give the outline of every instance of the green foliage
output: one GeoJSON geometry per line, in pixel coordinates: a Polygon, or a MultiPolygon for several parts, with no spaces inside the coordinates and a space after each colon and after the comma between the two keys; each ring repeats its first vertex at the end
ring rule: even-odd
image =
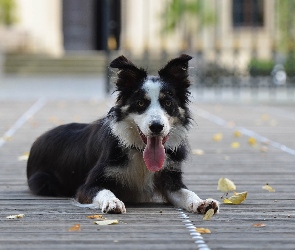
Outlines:
{"type": "Polygon", "coordinates": [[[208,7],[205,3],[207,1],[201,0],[171,0],[167,2],[167,5],[163,14],[164,23],[163,30],[170,32],[174,31],[180,24],[186,23],[188,26],[190,21],[192,24],[197,22],[199,27],[202,26],[215,23],[215,14],[213,10],[208,7]]]}
{"type": "Polygon", "coordinates": [[[288,56],[286,61],[284,65],[285,67],[286,72],[288,76],[295,76],[295,53],[293,52],[292,54],[291,52],[289,56],[288,56]]]}
{"type": "Polygon", "coordinates": [[[14,0],[0,0],[0,24],[3,24],[8,26],[14,24],[16,21],[16,17],[15,12],[16,8],[16,4],[14,0]]]}
{"type": "Polygon", "coordinates": [[[279,41],[279,48],[283,53],[287,53],[287,57],[292,56],[290,57],[294,57],[295,39],[295,15],[294,17],[295,9],[295,1],[293,0],[277,0],[278,15],[278,19],[279,41]]]}
{"type": "MultiPolygon", "coordinates": [[[[272,60],[266,60],[252,59],[249,65],[249,71],[250,75],[255,76],[270,76],[275,64],[272,60]]],[[[290,56],[289,59],[285,62],[284,67],[286,72],[288,76],[295,76],[295,59],[293,56],[293,60],[290,56]]]]}
{"type": "Polygon", "coordinates": [[[249,65],[249,71],[250,75],[255,76],[270,76],[272,70],[274,66],[275,65],[273,61],[269,60],[266,60],[252,59],[249,65]]]}

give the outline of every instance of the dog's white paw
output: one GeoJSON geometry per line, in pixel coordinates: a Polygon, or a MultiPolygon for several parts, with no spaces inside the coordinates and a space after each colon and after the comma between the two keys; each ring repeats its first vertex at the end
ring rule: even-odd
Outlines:
{"type": "Polygon", "coordinates": [[[124,203],[115,196],[110,190],[104,189],[100,191],[99,191],[93,200],[93,205],[101,209],[103,213],[126,213],[126,209],[124,203]]]}
{"type": "Polygon", "coordinates": [[[205,214],[210,208],[214,209],[214,213],[218,213],[219,211],[219,202],[213,199],[209,199],[203,200],[198,197],[195,193],[187,189],[184,189],[184,188],[177,191],[168,193],[168,197],[170,202],[175,206],[178,207],[183,208],[190,212],[205,214]]]}
{"type": "Polygon", "coordinates": [[[124,203],[118,199],[116,198],[112,198],[114,199],[105,200],[102,205],[101,208],[102,212],[105,213],[126,213],[126,209],[124,203]]]}
{"type": "Polygon", "coordinates": [[[214,209],[214,213],[219,213],[219,202],[213,199],[207,199],[202,201],[195,200],[197,201],[192,202],[191,207],[191,211],[197,213],[204,214],[210,209],[214,209]]]}

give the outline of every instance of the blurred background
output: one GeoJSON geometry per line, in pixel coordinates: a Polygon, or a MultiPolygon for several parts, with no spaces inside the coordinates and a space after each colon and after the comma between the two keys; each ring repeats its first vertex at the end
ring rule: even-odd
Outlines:
{"type": "Polygon", "coordinates": [[[112,59],[122,54],[154,74],[168,60],[182,53],[191,54],[195,59],[190,63],[193,88],[198,98],[226,99],[231,98],[251,100],[257,98],[277,100],[294,99],[295,75],[295,0],[86,0],[0,0],[0,81],[11,76],[28,77],[54,77],[66,75],[88,77],[96,77],[103,79],[104,91],[110,91],[110,72],[107,66],[112,59]]]}

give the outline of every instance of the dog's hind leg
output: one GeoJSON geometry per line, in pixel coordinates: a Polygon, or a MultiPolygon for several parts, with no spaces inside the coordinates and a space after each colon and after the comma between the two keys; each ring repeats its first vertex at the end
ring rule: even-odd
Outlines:
{"type": "Polygon", "coordinates": [[[28,179],[28,185],[32,193],[37,194],[35,195],[52,196],[62,196],[61,192],[62,188],[61,184],[57,178],[53,175],[47,172],[39,171],[37,171],[37,172],[31,175],[28,179]]]}

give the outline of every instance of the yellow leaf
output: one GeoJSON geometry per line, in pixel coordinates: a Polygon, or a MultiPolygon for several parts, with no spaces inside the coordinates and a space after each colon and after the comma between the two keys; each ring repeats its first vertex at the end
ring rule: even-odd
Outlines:
{"type": "Polygon", "coordinates": [[[236,193],[232,196],[223,200],[223,203],[226,204],[233,204],[237,205],[241,203],[245,200],[247,196],[247,192],[238,193],[234,192],[236,193]]]}
{"type": "Polygon", "coordinates": [[[8,219],[19,219],[24,217],[24,214],[18,214],[16,215],[12,215],[5,217],[8,219]]]}
{"type": "Polygon", "coordinates": [[[263,227],[267,226],[263,223],[257,223],[252,225],[255,227],[263,227]]]}
{"type": "Polygon", "coordinates": [[[265,185],[261,188],[270,192],[275,192],[275,189],[273,188],[268,184],[265,185]]]}
{"type": "Polygon", "coordinates": [[[242,137],[242,133],[239,131],[235,131],[234,134],[235,137],[242,137]]]}
{"type": "Polygon", "coordinates": [[[195,229],[198,233],[203,234],[209,234],[212,232],[208,229],[204,228],[197,228],[195,229]]]}
{"type": "Polygon", "coordinates": [[[80,231],[81,230],[80,225],[81,224],[76,224],[67,230],[70,232],[73,231],[80,231]]]}
{"type": "Polygon", "coordinates": [[[104,219],[103,216],[104,215],[95,214],[94,215],[90,215],[86,217],[89,219],[104,219]]]}
{"type": "Polygon", "coordinates": [[[203,220],[210,220],[211,218],[214,214],[214,209],[212,208],[210,209],[206,212],[206,213],[203,218],[203,220]]]}
{"type": "Polygon", "coordinates": [[[3,140],[10,141],[12,140],[12,136],[4,136],[3,138],[5,139],[3,140]]]}
{"type": "Polygon", "coordinates": [[[217,189],[221,191],[222,192],[228,193],[227,192],[236,190],[236,186],[235,186],[234,182],[233,182],[227,178],[223,177],[221,178],[220,178],[218,182],[218,186],[217,189]]]}
{"type": "Polygon", "coordinates": [[[20,156],[18,157],[18,161],[27,161],[29,157],[29,152],[25,152],[20,156]]]}
{"type": "Polygon", "coordinates": [[[231,144],[231,148],[239,148],[240,147],[240,143],[238,142],[232,142],[231,144]]]}
{"type": "Polygon", "coordinates": [[[95,221],[94,223],[98,225],[110,225],[117,224],[120,222],[117,220],[105,220],[101,221],[95,221]]]}
{"type": "Polygon", "coordinates": [[[221,141],[223,137],[222,133],[218,133],[214,135],[213,136],[213,140],[219,142],[217,141],[221,141]]]}
{"type": "Polygon", "coordinates": [[[193,149],[192,152],[192,154],[197,155],[204,155],[204,150],[200,149],[193,149]]]}
{"type": "Polygon", "coordinates": [[[249,137],[248,142],[251,146],[256,145],[256,139],[252,137],[249,137]]]}

